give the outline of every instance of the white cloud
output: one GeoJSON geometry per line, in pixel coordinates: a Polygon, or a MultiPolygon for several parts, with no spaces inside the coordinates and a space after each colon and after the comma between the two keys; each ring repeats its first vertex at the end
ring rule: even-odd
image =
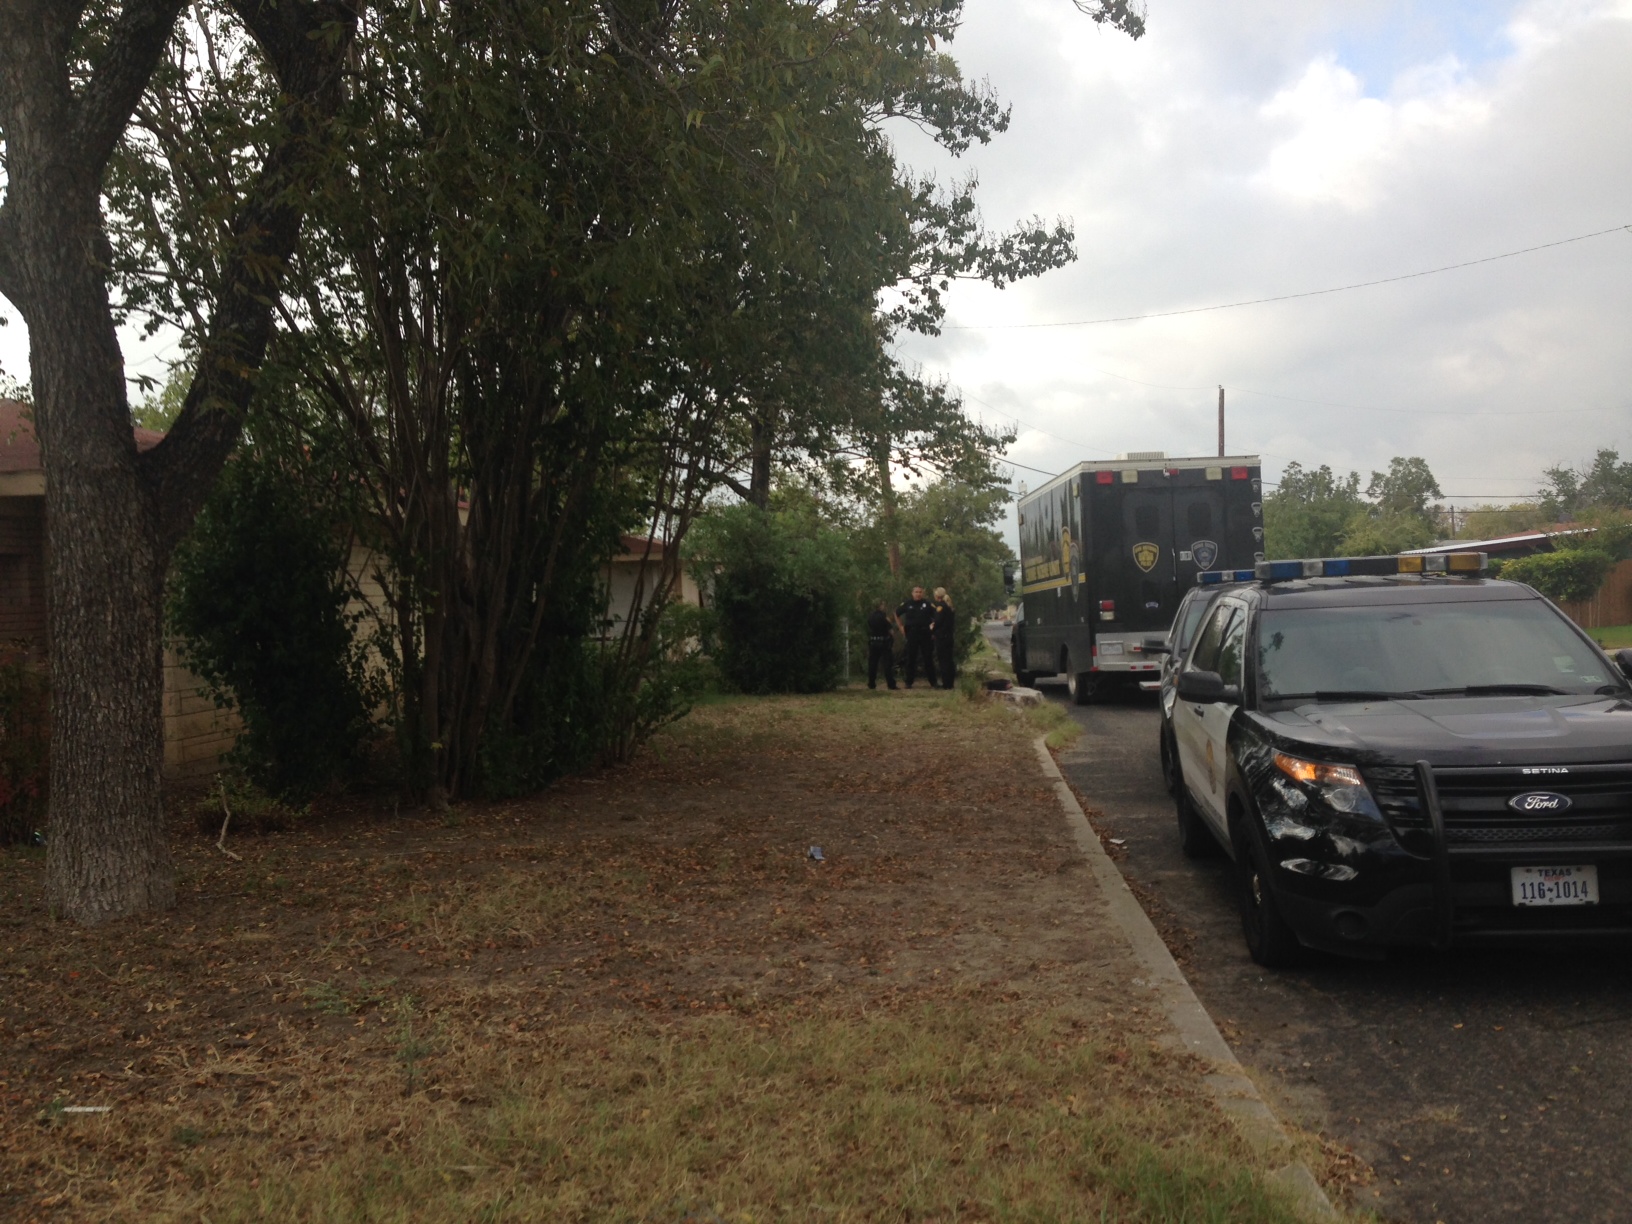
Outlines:
{"type": "Polygon", "coordinates": [[[1632,221],[1632,13],[1632,3],[1403,4],[1400,0],[1246,1],[1233,6],[1178,0],[1152,6],[1151,35],[1135,44],[1088,26],[1064,0],[971,0],[966,33],[953,48],[971,76],[986,77],[1015,107],[1012,131],[972,156],[992,224],[1039,211],[1074,216],[1082,259],[1074,266],[1002,293],[971,285],[954,291],[951,322],[977,326],[939,341],[911,338],[905,348],[972,394],[1033,426],[1010,453],[1019,462],[1050,469],[1132,448],[1204,453],[1211,444],[1217,383],[1230,387],[1230,446],[1262,452],[1272,473],[1290,459],[1369,471],[1402,454],[1426,456],[1447,491],[1501,499],[1534,490],[1546,465],[1585,459],[1601,444],[1632,452],[1632,235],[1617,235],[1392,285],[1259,307],[1092,328],[989,328],[1180,309],[1365,281],[1500,253],[1632,221]]]}
{"type": "Polygon", "coordinates": [[[1460,60],[1451,55],[1410,69],[1399,77],[1394,98],[1367,97],[1360,79],[1329,52],[1311,62],[1297,81],[1280,90],[1258,109],[1260,116],[1275,128],[1292,128],[1292,134],[1274,147],[1256,181],[1297,201],[1337,203],[1353,209],[1375,204],[1390,185],[1393,158],[1407,147],[1447,136],[1457,127],[1477,125],[1489,118],[1491,107],[1483,91],[1468,84],[1460,60]]]}

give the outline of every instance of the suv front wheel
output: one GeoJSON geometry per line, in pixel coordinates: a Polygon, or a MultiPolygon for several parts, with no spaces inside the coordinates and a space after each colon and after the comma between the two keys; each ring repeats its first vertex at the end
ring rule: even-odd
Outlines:
{"type": "Polygon", "coordinates": [[[1271,884],[1267,857],[1250,831],[1245,828],[1244,819],[1237,817],[1231,826],[1235,851],[1237,886],[1244,938],[1253,960],[1264,967],[1274,969],[1294,967],[1304,960],[1304,948],[1282,915],[1271,884]]]}

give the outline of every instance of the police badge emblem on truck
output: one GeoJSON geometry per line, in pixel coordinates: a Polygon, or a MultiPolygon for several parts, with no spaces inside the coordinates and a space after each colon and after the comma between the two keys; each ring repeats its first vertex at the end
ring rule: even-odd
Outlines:
{"type": "Polygon", "coordinates": [[[1211,570],[1218,556],[1218,545],[1215,541],[1203,539],[1195,541],[1190,546],[1193,561],[1199,570],[1211,570]]]}
{"type": "Polygon", "coordinates": [[[1154,542],[1138,542],[1132,546],[1132,555],[1135,562],[1142,571],[1148,573],[1155,567],[1160,555],[1160,547],[1154,542]]]}

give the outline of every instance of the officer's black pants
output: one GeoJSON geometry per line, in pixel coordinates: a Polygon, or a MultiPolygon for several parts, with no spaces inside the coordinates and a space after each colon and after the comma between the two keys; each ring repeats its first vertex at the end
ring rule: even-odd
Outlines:
{"type": "Polygon", "coordinates": [[[954,644],[951,640],[939,641],[935,641],[935,651],[936,674],[942,687],[949,689],[953,687],[955,678],[954,644]]]}
{"type": "Polygon", "coordinates": [[[875,688],[879,671],[881,667],[888,687],[893,690],[896,686],[893,639],[870,639],[868,651],[868,688],[875,688]]]}
{"type": "Polygon", "coordinates": [[[936,683],[936,672],[933,651],[933,641],[929,632],[908,633],[906,640],[905,675],[905,684],[909,688],[914,684],[920,662],[927,679],[933,688],[936,683]]]}

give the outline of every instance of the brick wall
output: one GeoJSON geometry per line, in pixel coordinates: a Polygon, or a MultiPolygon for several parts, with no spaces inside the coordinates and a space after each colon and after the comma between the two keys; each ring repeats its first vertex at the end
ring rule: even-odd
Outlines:
{"type": "Polygon", "coordinates": [[[47,626],[43,564],[43,497],[0,497],[0,641],[28,641],[30,657],[41,663],[45,659],[47,626]]]}

